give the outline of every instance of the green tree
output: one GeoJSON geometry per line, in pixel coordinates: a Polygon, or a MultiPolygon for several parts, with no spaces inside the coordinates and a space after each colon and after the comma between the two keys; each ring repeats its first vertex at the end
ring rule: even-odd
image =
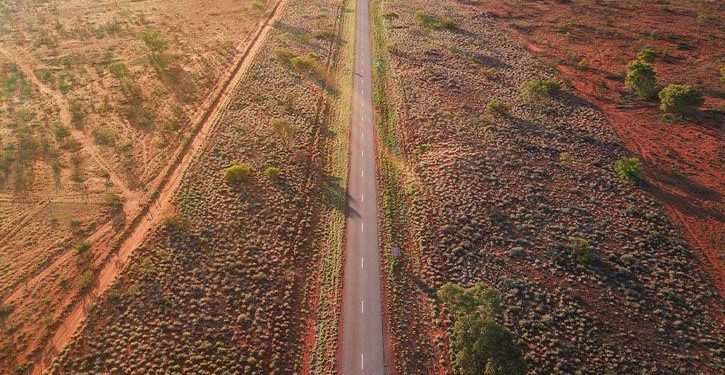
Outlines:
{"type": "Polygon", "coordinates": [[[654,97],[657,92],[655,71],[652,65],[644,61],[638,59],[630,62],[627,67],[627,73],[625,79],[625,84],[626,88],[635,92],[637,96],[643,99],[650,99],[654,97]]]}
{"type": "Polygon", "coordinates": [[[499,299],[493,291],[481,283],[465,289],[461,285],[448,283],[439,290],[438,295],[455,320],[451,342],[453,353],[453,364],[461,375],[522,375],[526,373],[526,365],[520,349],[514,342],[514,338],[511,332],[494,320],[500,315],[501,306],[499,299]]]}
{"type": "Polygon", "coordinates": [[[649,48],[643,48],[643,49],[639,51],[637,55],[637,59],[643,62],[648,63],[650,64],[654,62],[656,56],[656,52],[653,49],[649,48]]]}

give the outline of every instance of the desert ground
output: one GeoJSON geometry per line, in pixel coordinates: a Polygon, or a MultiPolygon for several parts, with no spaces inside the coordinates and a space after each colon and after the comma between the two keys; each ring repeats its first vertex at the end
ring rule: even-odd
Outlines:
{"type": "Polygon", "coordinates": [[[145,374],[152,373],[241,374],[719,374],[725,372],[724,196],[725,64],[723,45],[725,6],[715,1],[497,0],[250,0],[234,1],[100,0],[0,0],[0,374],[145,374]],[[381,335],[383,343],[372,352],[365,341],[381,335]]]}

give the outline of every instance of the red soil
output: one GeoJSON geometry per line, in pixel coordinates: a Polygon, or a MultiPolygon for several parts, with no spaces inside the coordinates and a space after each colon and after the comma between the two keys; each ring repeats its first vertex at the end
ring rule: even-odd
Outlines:
{"type": "MultiPolygon", "coordinates": [[[[643,161],[646,167],[647,189],[664,205],[674,223],[681,229],[721,296],[725,296],[725,271],[723,267],[725,243],[725,206],[722,201],[725,191],[723,121],[723,85],[718,81],[722,54],[718,25],[725,15],[725,6],[712,4],[710,10],[687,0],[671,6],[648,4],[633,6],[598,5],[595,1],[584,3],[547,1],[510,6],[499,0],[480,5],[515,39],[554,65],[571,80],[570,84],[583,97],[601,108],[626,147],[643,161]],[[626,62],[635,58],[637,51],[645,46],[652,48],[658,53],[654,64],[659,84],[677,83],[698,85],[706,92],[706,103],[699,115],[683,124],[670,124],[663,121],[656,103],[627,103],[623,80],[626,62]],[[579,66],[585,60],[585,67],[579,66]]],[[[716,318],[723,324],[723,314],[715,312],[716,318]]]]}

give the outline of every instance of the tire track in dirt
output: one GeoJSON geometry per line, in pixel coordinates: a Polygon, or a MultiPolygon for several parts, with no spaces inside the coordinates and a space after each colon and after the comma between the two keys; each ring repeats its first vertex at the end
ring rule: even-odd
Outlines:
{"type": "Polygon", "coordinates": [[[266,36],[273,25],[281,16],[282,11],[290,0],[279,0],[265,19],[260,22],[256,30],[235,64],[228,78],[215,88],[210,98],[213,98],[198,117],[197,125],[192,135],[176,156],[174,163],[170,164],[159,184],[139,213],[125,230],[115,251],[107,258],[98,274],[97,282],[92,291],[85,297],[77,301],[46,345],[39,360],[34,363],[32,374],[40,374],[51,362],[54,356],[62,350],[76,332],[80,329],[90,307],[97,297],[110,287],[117,276],[124,268],[134,250],[143,242],[147,234],[168,214],[174,211],[172,199],[181,181],[181,177],[195,155],[204,147],[213,127],[231,99],[234,90],[250,66],[263,44],[266,36]]]}

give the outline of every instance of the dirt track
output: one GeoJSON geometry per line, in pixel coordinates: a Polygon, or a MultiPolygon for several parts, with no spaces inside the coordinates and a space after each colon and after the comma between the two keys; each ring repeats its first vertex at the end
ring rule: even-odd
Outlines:
{"type": "Polygon", "coordinates": [[[288,0],[280,0],[265,19],[261,21],[251,39],[242,44],[246,46],[239,56],[227,78],[223,80],[216,87],[203,105],[204,110],[193,120],[197,124],[193,135],[176,156],[175,161],[169,166],[156,191],[127,228],[113,256],[109,257],[98,274],[98,283],[85,299],[78,302],[46,345],[41,359],[34,366],[32,374],[40,374],[50,363],[55,354],[60,352],[83,323],[88,309],[95,299],[111,286],[116,277],[124,268],[131,254],[144,240],[149,231],[160,224],[161,220],[174,210],[172,202],[173,195],[178,187],[184,172],[196,153],[203,147],[211,130],[227,105],[233,91],[253,61],[271,27],[279,18],[288,0]]]}

